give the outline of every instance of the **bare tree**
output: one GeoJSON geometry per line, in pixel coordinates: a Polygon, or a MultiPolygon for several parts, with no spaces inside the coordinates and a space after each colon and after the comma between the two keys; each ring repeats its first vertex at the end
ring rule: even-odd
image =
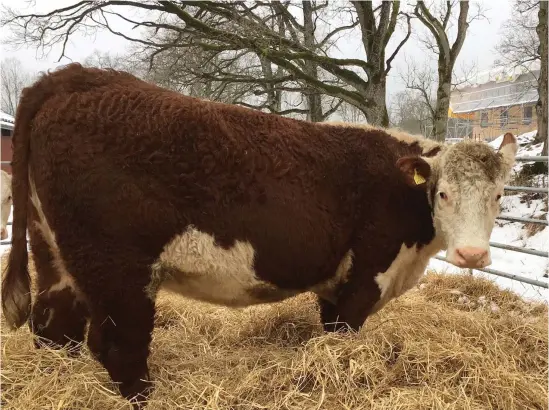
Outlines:
{"type": "Polygon", "coordinates": [[[437,70],[438,74],[438,82],[436,92],[436,99],[434,103],[433,122],[434,127],[433,138],[442,142],[446,137],[448,113],[454,68],[456,61],[464,43],[470,22],[481,15],[480,7],[473,17],[469,16],[469,1],[454,1],[446,1],[444,6],[438,8],[431,6],[427,7],[424,1],[418,1],[414,10],[414,14],[429,31],[434,39],[434,43],[428,42],[428,48],[432,49],[438,56],[437,70]],[[452,17],[453,13],[459,4],[459,14],[457,18],[456,34],[453,42],[449,39],[452,17]]]}
{"type": "Polygon", "coordinates": [[[367,121],[365,116],[363,112],[362,112],[354,106],[347,103],[344,103],[338,108],[337,113],[342,121],[352,123],[363,123],[367,121]]]}
{"type": "MultiPolygon", "coordinates": [[[[274,67],[278,67],[298,85],[290,91],[301,91],[310,96],[308,104],[316,119],[318,111],[311,102],[320,94],[333,97],[356,107],[364,113],[369,122],[387,126],[389,121],[386,104],[386,79],[394,59],[409,37],[411,32],[410,17],[400,12],[400,2],[382,2],[375,7],[372,2],[352,2],[348,5],[338,7],[348,19],[348,24],[342,24],[332,28],[321,38],[314,38],[307,44],[300,32],[310,35],[310,25],[309,10],[303,24],[299,22],[290,10],[290,2],[208,2],[164,1],[150,2],[106,0],[84,0],[75,4],[46,13],[19,14],[10,9],[4,10],[4,24],[13,29],[20,42],[33,43],[39,47],[46,48],[59,43],[65,45],[69,37],[79,29],[88,33],[101,29],[106,29],[127,39],[160,51],[176,47],[183,49],[195,47],[214,51],[246,52],[255,53],[274,67]],[[324,52],[326,45],[344,33],[350,33],[355,27],[359,28],[366,59],[333,57],[324,52]],[[111,24],[113,18],[121,19],[136,27],[149,28],[163,35],[169,32],[173,34],[171,41],[163,41],[160,36],[144,38],[117,31],[111,24]],[[407,25],[407,33],[387,58],[386,54],[388,43],[402,17],[407,25]],[[267,16],[275,16],[279,23],[278,27],[273,25],[273,18],[267,16]],[[266,8],[272,8],[275,13],[266,13],[266,8]],[[121,9],[136,13],[122,13],[121,9]],[[282,33],[279,28],[281,24],[285,29],[282,33]],[[317,78],[312,72],[316,69],[318,73],[317,78]],[[148,11],[139,15],[138,11],[148,11]]],[[[327,2],[311,6],[313,14],[327,7],[327,2]]]]}
{"type": "Polygon", "coordinates": [[[22,63],[17,58],[3,58],[0,69],[1,74],[0,77],[1,84],[0,88],[1,96],[1,110],[11,115],[15,115],[22,89],[30,84],[34,79],[34,75],[24,67],[22,63]]]}
{"type": "MultiPolygon", "coordinates": [[[[427,63],[419,64],[413,60],[407,60],[407,69],[400,72],[400,77],[402,81],[407,89],[413,91],[414,101],[418,99],[421,101],[424,112],[422,110],[422,119],[425,129],[422,131],[431,136],[436,127],[437,115],[437,86],[438,86],[436,70],[427,63]]],[[[453,91],[464,85],[469,84],[476,70],[476,64],[462,64],[458,76],[455,68],[452,76],[452,80],[450,90],[453,91]]]]}
{"type": "Polygon", "coordinates": [[[512,17],[503,24],[501,40],[496,48],[500,55],[501,61],[504,64],[529,68],[529,63],[540,62],[540,71],[538,77],[538,100],[536,107],[538,126],[536,141],[544,142],[543,151],[547,156],[548,120],[547,112],[548,108],[547,68],[548,60],[548,35],[547,22],[548,18],[547,9],[548,5],[547,1],[533,0],[515,0],[512,17]]]}
{"type": "MultiPolygon", "coordinates": [[[[421,65],[413,61],[407,61],[407,69],[402,71],[400,74],[401,79],[409,92],[399,93],[399,97],[407,101],[413,101],[415,105],[421,104],[422,108],[421,113],[421,121],[423,121],[426,127],[430,128],[431,133],[435,130],[436,120],[437,99],[436,98],[437,78],[435,70],[426,64],[421,65]]],[[[404,109],[403,105],[397,104],[397,112],[401,111],[400,108],[404,109]]]]}
{"type": "Polygon", "coordinates": [[[135,64],[136,60],[131,58],[131,55],[121,54],[113,54],[109,52],[103,52],[99,50],[94,50],[89,56],[84,59],[83,64],[85,65],[103,68],[109,68],[117,70],[121,70],[129,72],[135,75],[143,76],[143,71],[141,66],[135,64]]]}
{"type": "Polygon", "coordinates": [[[500,39],[496,49],[500,56],[500,63],[515,66],[524,66],[528,68],[528,63],[540,60],[539,39],[536,29],[538,21],[539,0],[514,0],[513,5],[513,10],[511,18],[504,22],[501,28],[500,39]]]}
{"type": "MultiPolygon", "coordinates": [[[[133,47],[134,54],[140,57],[140,63],[148,66],[148,78],[159,84],[197,97],[241,105],[283,115],[306,115],[310,112],[302,98],[297,106],[293,98],[283,98],[283,93],[298,92],[302,90],[292,77],[286,73],[284,69],[273,64],[261,55],[249,50],[237,50],[221,47],[208,48],[195,45],[197,41],[207,44],[209,39],[199,38],[200,34],[196,34],[191,38],[169,30],[160,31],[151,27],[147,39],[175,46],[160,48],[149,44],[133,47]]],[[[263,18],[264,24],[268,24],[282,36],[286,28],[278,17],[274,16],[272,9],[267,9],[263,18]]]]}
{"type": "Polygon", "coordinates": [[[426,135],[428,134],[428,129],[432,123],[432,107],[426,103],[426,97],[421,90],[409,89],[398,93],[394,96],[391,111],[392,115],[391,122],[394,126],[398,127],[411,133],[426,135]]]}
{"type": "Polygon", "coordinates": [[[549,107],[548,100],[548,61],[549,57],[548,48],[548,1],[543,1],[539,3],[538,22],[536,29],[540,43],[539,52],[541,60],[540,71],[538,82],[539,86],[538,93],[539,97],[536,106],[537,120],[538,124],[537,139],[539,141],[543,140],[544,144],[542,150],[542,155],[547,155],[548,151],[547,145],[548,141],[548,111],[549,107]]]}

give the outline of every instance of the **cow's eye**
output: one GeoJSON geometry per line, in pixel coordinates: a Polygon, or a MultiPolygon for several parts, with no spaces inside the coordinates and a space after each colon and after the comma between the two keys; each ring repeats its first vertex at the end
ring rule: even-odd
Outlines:
{"type": "Polygon", "coordinates": [[[448,197],[447,196],[444,192],[439,192],[439,195],[441,199],[446,200],[447,200],[448,197]]]}
{"type": "Polygon", "coordinates": [[[501,199],[502,195],[500,194],[499,193],[496,197],[496,201],[499,201],[501,199]]]}
{"type": "Polygon", "coordinates": [[[8,196],[7,201],[11,201],[12,200],[12,196],[8,196]]]}

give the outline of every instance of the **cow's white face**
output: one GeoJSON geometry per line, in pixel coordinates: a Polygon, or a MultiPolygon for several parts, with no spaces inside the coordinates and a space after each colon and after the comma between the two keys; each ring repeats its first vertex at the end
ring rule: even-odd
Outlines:
{"type": "Polygon", "coordinates": [[[405,174],[410,184],[426,190],[433,212],[433,218],[437,236],[442,242],[447,252],[446,257],[449,262],[461,268],[483,268],[491,264],[489,241],[495,222],[500,210],[500,200],[503,194],[504,184],[508,181],[518,147],[515,138],[511,133],[506,133],[497,153],[485,143],[473,142],[461,142],[443,149],[435,158],[413,157],[406,157],[400,160],[398,164],[405,174]],[[421,175],[420,179],[413,180],[414,173],[421,175]]]}
{"type": "Polygon", "coordinates": [[[1,203],[0,207],[0,237],[2,240],[7,238],[8,235],[7,230],[7,224],[11,210],[12,202],[12,192],[11,183],[12,179],[10,174],[0,169],[1,178],[0,185],[1,191],[0,199],[1,203]]]}

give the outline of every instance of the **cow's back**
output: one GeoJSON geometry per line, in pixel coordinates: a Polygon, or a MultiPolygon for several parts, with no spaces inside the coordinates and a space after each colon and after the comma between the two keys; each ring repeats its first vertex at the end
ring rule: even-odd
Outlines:
{"type": "Polygon", "coordinates": [[[191,226],[215,238],[216,244],[228,248],[238,240],[251,242],[255,251],[254,266],[263,278],[284,287],[305,288],[333,274],[347,250],[353,226],[350,182],[341,172],[350,167],[345,146],[339,138],[329,138],[325,128],[314,128],[312,124],[274,116],[239,107],[203,101],[166,90],[123,76],[119,82],[113,77],[76,92],[59,93],[46,102],[35,118],[31,141],[31,167],[41,205],[61,248],[66,248],[67,258],[84,243],[102,243],[134,253],[147,264],[153,263],[170,240],[191,226]]]}

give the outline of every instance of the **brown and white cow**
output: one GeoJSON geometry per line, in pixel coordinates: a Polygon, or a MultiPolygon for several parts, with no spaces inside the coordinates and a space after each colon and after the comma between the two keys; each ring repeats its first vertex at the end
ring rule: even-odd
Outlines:
{"type": "Polygon", "coordinates": [[[11,182],[12,178],[10,174],[3,170],[0,170],[0,239],[3,240],[8,237],[7,226],[9,217],[11,212],[12,202],[12,195],[11,182]]]}
{"type": "Polygon", "coordinates": [[[13,171],[14,207],[13,243],[2,291],[3,312],[10,327],[19,327],[30,317],[32,331],[56,343],[83,340],[85,324],[89,315],[88,345],[127,398],[150,392],[147,362],[158,288],[165,287],[185,296],[227,306],[242,306],[279,301],[308,290],[317,293],[325,330],[359,329],[367,317],[413,286],[422,275],[431,256],[445,248],[450,262],[463,267],[483,267],[490,264],[489,238],[518,146],[512,134],[506,134],[498,153],[483,143],[465,142],[446,147],[418,137],[377,129],[305,122],[220,103],[199,100],[149,84],[126,73],[69,65],[45,76],[23,91],[15,121],[13,171]],[[39,292],[32,313],[25,232],[28,227],[37,267],[39,292]]]}

